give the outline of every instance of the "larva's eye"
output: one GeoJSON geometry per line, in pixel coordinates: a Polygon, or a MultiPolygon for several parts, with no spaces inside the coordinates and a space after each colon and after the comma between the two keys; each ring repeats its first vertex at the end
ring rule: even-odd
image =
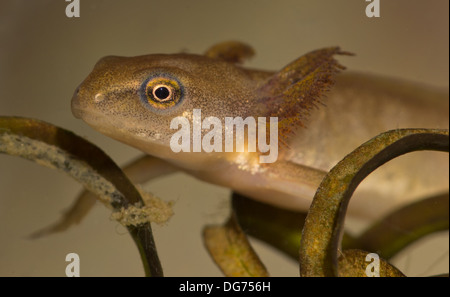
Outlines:
{"type": "Polygon", "coordinates": [[[159,101],[162,102],[169,100],[171,100],[173,96],[173,92],[171,87],[168,87],[164,85],[158,85],[154,87],[153,88],[152,92],[153,98],[154,98],[159,101]]]}
{"type": "Polygon", "coordinates": [[[162,110],[170,108],[174,106],[179,103],[182,97],[182,88],[176,80],[164,77],[154,77],[149,79],[144,83],[145,91],[143,92],[145,97],[145,101],[153,107],[157,109],[162,110]]]}

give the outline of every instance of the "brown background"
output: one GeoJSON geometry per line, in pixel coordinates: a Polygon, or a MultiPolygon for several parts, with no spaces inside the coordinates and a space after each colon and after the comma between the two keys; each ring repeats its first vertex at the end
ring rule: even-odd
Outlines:
{"type": "MultiPolygon", "coordinates": [[[[81,0],[81,18],[71,20],[64,15],[67,3],[62,0],[1,0],[0,5],[0,114],[38,118],[74,131],[99,145],[121,165],[140,153],[101,135],[71,115],[70,101],[73,91],[89,72],[100,57],[111,54],[131,56],[157,52],[170,53],[182,51],[200,53],[214,43],[231,39],[242,40],[254,46],[258,55],[248,64],[253,67],[276,70],[308,51],[326,46],[337,45],[358,55],[352,59],[346,58],[344,63],[351,69],[399,77],[448,89],[449,73],[449,2],[445,0],[381,0],[381,19],[370,19],[365,17],[365,0],[292,0],[270,1],[266,0],[224,1],[153,1],[81,0]]],[[[64,175],[17,158],[0,155],[0,276],[64,276],[66,253],[77,252],[81,259],[81,275],[86,276],[138,276],[143,274],[137,250],[124,228],[109,219],[109,212],[99,204],[81,225],[66,232],[36,241],[25,239],[30,233],[58,219],[61,211],[69,206],[80,189],[79,185],[64,175]]],[[[204,224],[221,222],[227,215],[228,190],[199,182],[182,174],[149,183],[146,188],[164,199],[176,201],[175,216],[165,227],[154,227],[157,246],[167,276],[217,276],[221,275],[204,250],[200,237],[204,224]]],[[[426,275],[449,271],[448,234],[443,234],[441,238],[434,236],[397,259],[398,266],[409,275],[426,275]]],[[[298,275],[297,264],[256,242],[257,249],[273,276],[298,275]]]]}

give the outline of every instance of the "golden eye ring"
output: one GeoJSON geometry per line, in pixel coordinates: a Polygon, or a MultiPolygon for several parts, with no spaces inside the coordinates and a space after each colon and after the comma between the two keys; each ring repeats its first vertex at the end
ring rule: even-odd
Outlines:
{"type": "Polygon", "coordinates": [[[141,98],[146,106],[150,106],[153,110],[158,111],[162,111],[170,109],[180,103],[182,99],[183,95],[183,89],[181,85],[177,80],[170,77],[162,76],[154,76],[149,78],[142,84],[141,93],[141,98]]]}
{"type": "Polygon", "coordinates": [[[169,87],[164,84],[161,84],[154,86],[152,92],[153,97],[158,101],[163,102],[171,100],[173,95],[173,91],[171,87],[169,87]]]}

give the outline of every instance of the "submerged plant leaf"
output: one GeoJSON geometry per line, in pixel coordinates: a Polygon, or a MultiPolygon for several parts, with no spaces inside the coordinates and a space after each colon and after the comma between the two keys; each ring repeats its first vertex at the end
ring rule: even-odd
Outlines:
{"type": "Polygon", "coordinates": [[[270,205],[258,202],[233,192],[232,205],[240,226],[246,233],[271,245],[293,258],[298,260],[298,252],[303,224],[307,214],[278,208],[270,205]]]}
{"type": "Polygon", "coordinates": [[[389,259],[409,245],[427,235],[432,233],[449,229],[449,193],[448,193],[415,202],[400,209],[392,213],[380,220],[358,237],[351,242],[352,248],[376,251],[379,256],[385,259],[389,259]]]}
{"type": "MultiPolygon", "coordinates": [[[[418,201],[393,212],[380,220],[360,235],[352,238],[348,233],[344,233],[342,244],[342,249],[356,249],[374,251],[382,258],[389,259],[414,242],[432,233],[447,230],[449,226],[449,193],[418,201]]],[[[277,249],[293,259],[298,260],[301,237],[301,233],[307,213],[298,212],[279,208],[248,198],[237,193],[233,193],[232,206],[239,224],[245,233],[262,241],[277,249]]]]}
{"type": "MultiPolygon", "coordinates": [[[[87,141],[66,130],[38,120],[15,117],[0,117],[0,152],[28,159],[45,166],[63,171],[81,183],[88,189],[97,195],[102,202],[118,211],[124,208],[144,204],[139,192],[124,174],[120,168],[101,150],[87,141]]],[[[146,222],[135,226],[131,225],[127,227],[140,252],[146,274],[152,276],[162,276],[162,268],[157,254],[150,223],[146,222]]]]}
{"type": "MultiPolygon", "coordinates": [[[[298,261],[298,253],[300,245],[301,233],[307,213],[283,209],[267,204],[259,202],[236,193],[233,193],[232,202],[232,206],[239,224],[244,232],[249,235],[263,241],[279,250],[294,259],[298,261]]],[[[354,241],[348,234],[344,234],[343,245],[354,241]]]]}
{"type": "Polygon", "coordinates": [[[341,161],[327,174],[317,191],[307,216],[303,230],[300,248],[300,275],[305,276],[340,276],[338,265],[338,250],[340,250],[341,237],[343,230],[345,215],[349,201],[358,184],[368,175],[377,168],[395,157],[417,150],[425,150],[448,151],[449,147],[449,135],[448,130],[416,129],[399,129],[383,133],[360,146],[341,161]]]}
{"type": "Polygon", "coordinates": [[[237,222],[234,213],[227,223],[222,226],[208,226],[204,229],[203,234],[204,243],[215,262],[226,276],[241,277],[265,277],[269,275],[264,265],[254,251],[245,235],[237,222]]]}
{"type": "MultiPolygon", "coordinates": [[[[339,259],[339,276],[348,277],[365,277],[369,276],[371,271],[368,273],[366,272],[368,265],[372,263],[366,260],[366,256],[370,253],[362,250],[351,249],[343,251],[339,259]]],[[[404,277],[405,275],[396,268],[380,257],[378,264],[377,262],[378,267],[377,271],[373,271],[374,274],[379,277],[404,277]]]]}

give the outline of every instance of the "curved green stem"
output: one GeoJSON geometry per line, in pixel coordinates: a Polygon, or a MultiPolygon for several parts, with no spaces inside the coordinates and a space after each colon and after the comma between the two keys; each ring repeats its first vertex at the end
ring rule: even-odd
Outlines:
{"type": "Polygon", "coordinates": [[[303,230],[300,248],[300,272],[302,276],[339,276],[338,261],[338,251],[340,247],[346,210],[350,199],[355,189],[364,178],[377,168],[395,157],[417,150],[426,150],[449,151],[449,137],[448,130],[414,129],[402,129],[385,132],[362,145],[337,164],[325,177],[317,191],[307,216],[303,230]]]}
{"type": "MultiPolygon", "coordinates": [[[[103,203],[117,210],[144,203],[138,191],[121,170],[102,150],[71,132],[47,123],[33,119],[14,117],[0,117],[0,153],[18,156],[31,160],[45,166],[63,171],[81,183],[89,190],[96,194],[103,203]]],[[[158,258],[150,224],[146,223],[136,226],[126,226],[137,245],[144,264],[144,268],[146,276],[163,276],[162,268],[158,258]]]]}

